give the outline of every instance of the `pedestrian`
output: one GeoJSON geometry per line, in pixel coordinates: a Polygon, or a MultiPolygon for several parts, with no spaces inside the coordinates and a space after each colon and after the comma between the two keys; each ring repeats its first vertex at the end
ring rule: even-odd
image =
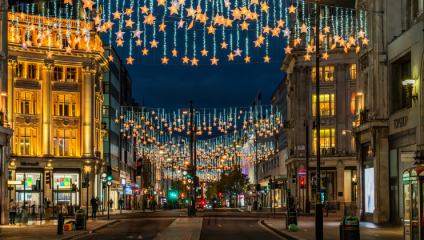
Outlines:
{"type": "Polygon", "coordinates": [[[96,200],[93,195],[92,198],[90,202],[90,203],[92,207],[92,220],[95,219],[93,220],[97,220],[96,215],[98,205],[96,200]]]}
{"type": "Polygon", "coordinates": [[[15,199],[11,199],[9,207],[10,215],[10,225],[16,225],[15,223],[15,219],[16,215],[17,205],[15,201],[13,200],[15,199]]]}
{"type": "Polygon", "coordinates": [[[124,201],[122,197],[118,200],[120,201],[118,202],[120,210],[122,210],[123,206],[123,203],[124,201]]]}
{"type": "Polygon", "coordinates": [[[112,197],[109,201],[109,206],[107,206],[111,209],[113,205],[113,202],[112,197]]]}
{"type": "Polygon", "coordinates": [[[50,218],[50,205],[49,207],[50,201],[48,201],[48,197],[47,199],[46,197],[43,203],[43,205],[44,212],[45,218],[47,223],[50,219],[49,216],[50,218]]]}
{"type": "Polygon", "coordinates": [[[100,212],[99,205],[100,207],[100,209],[102,205],[100,201],[99,197],[96,197],[97,207],[98,205],[97,211],[100,212]]]}
{"type": "Polygon", "coordinates": [[[133,213],[134,211],[135,206],[134,203],[134,199],[131,199],[131,206],[133,213]]]}

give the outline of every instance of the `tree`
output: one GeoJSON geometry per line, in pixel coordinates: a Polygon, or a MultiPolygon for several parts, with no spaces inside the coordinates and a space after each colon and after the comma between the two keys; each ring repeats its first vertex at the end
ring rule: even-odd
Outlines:
{"type": "Polygon", "coordinates": [[[213,198],[217,198],[218,192],[218,183],[213,183],[211,184],[207,187],[206,192],[205,194],[207,199],[212,200],[213,198]]]}
{"type": "Polygon", "coordinates": [[[230,199],[234,192],[237,200],[237,196],[241,193],[248,190],[246,189],[249,188],[248,182],[249,184],[249,179],[246,174],[242,173],[240,168],[235,168],[227,172],[222,172],[220,178],[219,182],[217,184],[217,190],[225,194],[229,197],[230,199]]]}

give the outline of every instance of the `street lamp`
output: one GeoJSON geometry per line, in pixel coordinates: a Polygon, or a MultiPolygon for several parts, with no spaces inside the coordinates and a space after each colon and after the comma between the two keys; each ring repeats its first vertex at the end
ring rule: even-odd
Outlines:
{"type": "MultiPolygon", "coordinates": [[[[88,220],[88,202],[89,196],[88,198],[89,190],[88,191],[89,183],[89,174],[91,171],[91,165],[85,165],[84,167],[84,171],[86,174],[85,182],[85,186],[87,189],[87,200],[86,205],[87,203],[86,214],[86,220],[88,220]]],[[[85,229],[83,230],[86,230],[86,225],[85,223],[85,229]]]]}

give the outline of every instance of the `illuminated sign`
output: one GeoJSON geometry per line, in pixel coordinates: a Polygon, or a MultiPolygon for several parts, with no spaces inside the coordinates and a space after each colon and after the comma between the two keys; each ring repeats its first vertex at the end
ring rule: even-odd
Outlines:
{"type": "Polygon", "coordinates": [[[300,169],[298,173],[300,177],[305,178],[306,176],[306,169],[300,169]]]}
{"type": "Polygon", "coordinates": [[[61,178],[60,185],[60,186],[64,187],[62,186],[70,186],[69,183],[69,178],[61,178]]]}
{"type": "Polygon", "coordinates": [[[8,183],[6,184],[11,185],[22,185],[22,181],[16,181],[10,180],[6,182],[8,183]]]}
{"type": "Polygon", "coordinates": [[[25,187],[31,187],[32,185],[32,178],[25,178],[25,187]]]}

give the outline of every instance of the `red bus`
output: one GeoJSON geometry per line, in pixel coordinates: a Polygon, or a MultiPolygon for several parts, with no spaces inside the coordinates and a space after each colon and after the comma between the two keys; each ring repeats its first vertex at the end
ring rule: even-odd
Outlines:
{"type": "Polygon", "coordinates": [[[196,201],[197,207],[196,211],[197,210],[199,209],[204,210],[206,203],[206,201],[203,195],[203,189],[202,187],[198,187],[196,190],[196,201]]]}

